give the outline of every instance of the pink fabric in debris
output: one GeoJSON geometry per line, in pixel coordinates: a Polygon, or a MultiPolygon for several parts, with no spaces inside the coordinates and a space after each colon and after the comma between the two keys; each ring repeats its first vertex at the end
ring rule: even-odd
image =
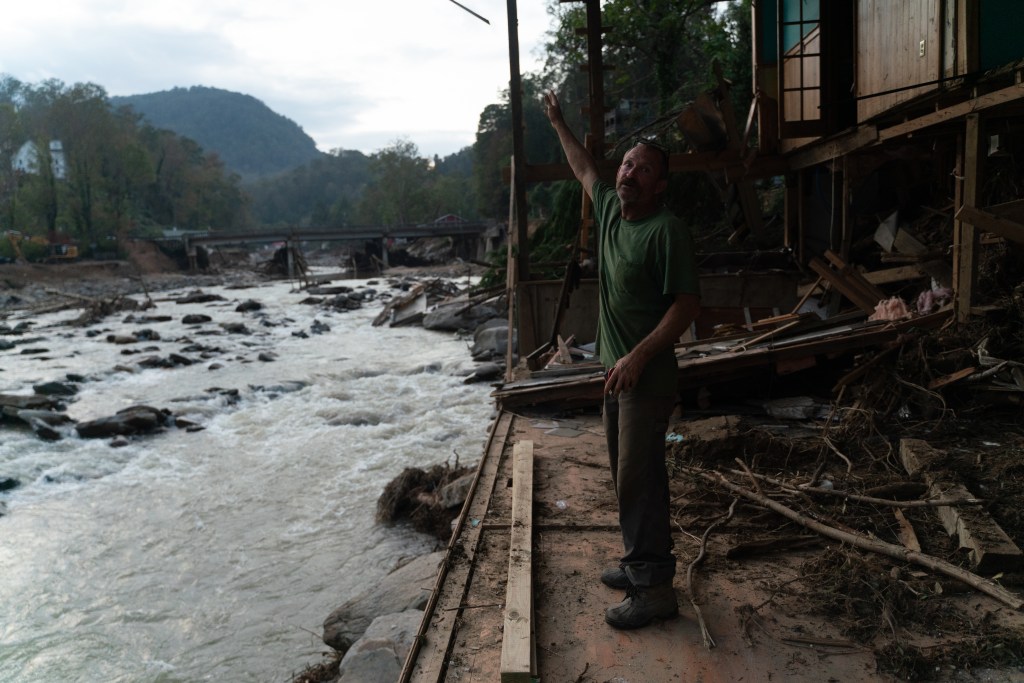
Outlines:
{"type": "Polygon", "coordinates": [[[911,313],[906,304],[898,296],[880,301],[875,308],[875,312],[867,320],[898,320],[909,317],[911,313]]]}

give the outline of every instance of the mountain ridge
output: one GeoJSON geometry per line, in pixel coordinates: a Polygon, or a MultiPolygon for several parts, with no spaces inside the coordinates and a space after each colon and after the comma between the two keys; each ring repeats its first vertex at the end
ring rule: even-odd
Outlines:
{"type": "Polygon", "coordinates": [[[152,93],[111,97],[111,102],[115,107],[128,106],[141,115],[146,122],[157,128],[166,129],[194,140],[207,152],[215,152],[229,170],[248,180],[270,177],[294,169],[322,156],[314,141],[297,123],[275,112],[260,100],[250,95],[206,86],[190,86],[152,93]]]}

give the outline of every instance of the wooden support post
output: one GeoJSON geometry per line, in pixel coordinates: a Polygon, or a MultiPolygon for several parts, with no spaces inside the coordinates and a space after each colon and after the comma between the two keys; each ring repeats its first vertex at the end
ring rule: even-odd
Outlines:
{"type": "MultiPolygon", "coordinates": [[[[958,219],[954,224],[954,265],[953,288],[955,292],[955,307],[957,321],[963,322],[969,319],[973,297],[973,291],[977,278],[976,270],[977,260],[977,232],[973,225],[958,219]]],[[[955,201],[958,212],[965,206],[977,206],[977,194],[981,169],[980,130],[981,122],[978,114],[971,114],[966,117],[966,127],[962,149],[959,153],[958,171],[960,177],[957,184],[958,194],[955,201]]]]}
{"type": "Polygon", "coordinates": [[[507,0],[508,32],[510,75],[510,83],[509,98],[512,117],[512,127],[513,157],[520,161],[513,167],[511,189],[511,196],[515,206],[515,224],[508,225],[510,233],[514,230],[518,238],[519,249],[517,265],[519,282],[529,281],[528,218],[524,171],[525,161],[525,128],[522,98],[522,78],[520,69],[518,33],[518,17],[516,0],[507,0]]]}
{"type": "Polygon", "coordinates": [[[533,441],[521,441],[513,447],[513,481],[511,533],[501,661],[501,683],[530,683],[532,676],[532,614],[533,610],[532,591],[532,507],[533,477],[533,441]]]}
{"type": "Polygon", "coordinates": [[[802,242],[800,238],[800,210],[801,194],[800,172],[786,174],[784,188],[784,245],[796,253],[798,259],[801,263],[805,261],[802,242]]]}
{"type": "MultiPolygon", "coordinates": [[[[515,224],[515,210],[516,204],[514,194],[510,192],[508,229],[506,239],[506,288],[508,327],[509,331],[506,350],[505,381],[512,381],[514,377],[514,371],[515,349],[513,335],[511,331],[516,329],[516,315],[517,303],[516,299],[517,287],[517,272],[514,246],[518,243],[518,233],[512,231],[515,224]]],[[[511,164],[513,177],[515,177],[516,158],[512,157],[511,164]]]]}
{"type": "Polygon", "coordinates": [[[847,158],[845,155],[842,159],[842,185],[840,201],[841,203],[841,235],[840,254],[843,259],[849,259],[852,245],[852,235],[854,226],[850,225],[850,199],[851,185],[848,171],[847,158]]]}

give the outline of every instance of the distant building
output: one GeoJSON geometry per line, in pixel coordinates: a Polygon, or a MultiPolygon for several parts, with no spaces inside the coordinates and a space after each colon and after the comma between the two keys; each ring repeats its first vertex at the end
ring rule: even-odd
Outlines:
{"type": "MultiPolygon", "coordinates": [[[[34,141],[29,140],[22,145],[12,160],[13,171],[28,174],[38,174],[40,166],[40,156],[38,147],[34,141]]],[[[55,140],[49,142],[49,149],[51,168],[54,177],[61,180],[66,179],[67,164],[61,141],[55,140]]]]}

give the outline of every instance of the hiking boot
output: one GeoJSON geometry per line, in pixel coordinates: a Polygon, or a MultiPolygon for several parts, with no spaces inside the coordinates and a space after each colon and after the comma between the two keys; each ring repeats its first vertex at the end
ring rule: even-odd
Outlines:
{"type": "Polygon", "coordinates": [[[676,616],[678,612],[677,597],[670,581],[653,586],[628,586],[625,599],[620,603],[606,609],[605,620],[611,626],[618,629],[630,629],[639,628],[647,625],[656,619],[666,619],[676,616]]]}
{"type": "Polygon", "coordinates": [[[600,578],[601,582],[612,588],[619,589],[626,589],[629,585],[629,581],[624,569],[620,566],[607,569],[602,572],[600,578]]]}

